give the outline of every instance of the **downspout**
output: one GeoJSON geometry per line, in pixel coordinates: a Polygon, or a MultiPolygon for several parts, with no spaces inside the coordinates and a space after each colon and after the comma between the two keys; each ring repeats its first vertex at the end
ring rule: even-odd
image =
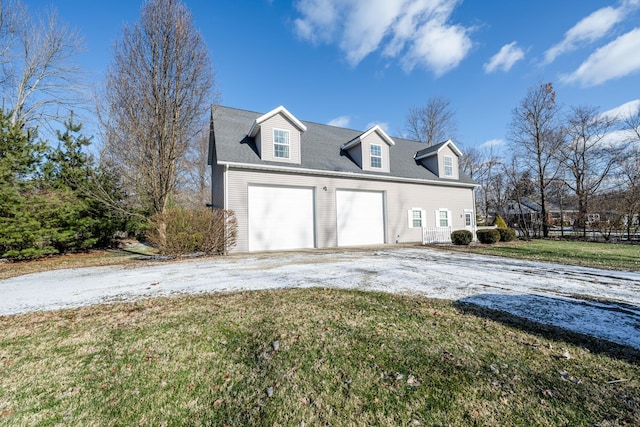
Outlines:
{"type": "Polygon", "coordinates": [[[473,232],[472,240],[476,240],[477,227],[476,212],[476,198],[475,194],[478,187],[474,187],[472,190],[472,234],[473,232]]]}
{"type": "Polygon", "coordinates": [[[228,242],[226,219],[228,207],[228,181],[227,176],[229,165],[224,165],[223,174],[223,213],[225,221],[224,228],[224,256],[228,255],[227,240],[228,242]]]}
{"type": "Polygon", "coordinates": [[[225,163],[223,173],[223,195],[224,193],[223,208],[224,210],[228,210],[228,183],[227,174],[229,169],[229,165],[225,163]]]}

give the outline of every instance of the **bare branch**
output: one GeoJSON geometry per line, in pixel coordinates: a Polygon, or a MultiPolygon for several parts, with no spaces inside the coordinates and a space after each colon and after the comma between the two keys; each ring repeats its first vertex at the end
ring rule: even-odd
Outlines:
{"type": "Polygon", "coordinates": [[[559,169],[557,157],[563,141],[563,136],[559,122],[559,108],[556,102],[556,93],[551,83],[543,83],[529,89],[527,95],[514,110],[510,131],[511,150],[519,159],[524,169],[530,172],[535,179],[538,189],[541,207],[542,224],[544,237],[548,237],[548,220],[546,207],[547,195],[547,188],[556,177],[559,169]]]}
{"type": "Polygon", "coordinates": [[[407,138],[425,143],[429,146],[434,145],[449,139],[455,139],[456,129],[455,114],[451,109],[450,102],[447,98],[435,97],[429,99],[426,105],[418,107],[411,107],[407,113],[406,124],[407,138]]]}
{"type": "Polygon", "coordinates": [[[599,189],[612,170],[619,162],[624,148],[623,144],[616,145],[608,143],[606,138],[613,129],[615,119],[601,115],[595,107],[587,106],[573,107],[567,119],[567,139],[561,151],[562,164],[566,167],[571,177],[567,182],[568,187],[574,192],[578,200],[579,222],[578,226],[585,227],[588,210],[588,203],[590,199],[599,189]]]}
{"type": "Polygon", "coordinates": [[[150,0],[143,4],[139,23],[124,28],[122,38],[116,43],[113,60],[107,74],[101,119],[106,139],[103,161],[108,161],[118,169],[130,194],[135,195],[140,206],[150,214],[162,214],[166,210],[169,197],[175,194],[181,178],[179,171],[187,162],[187,153],[195,148],[208,117],[209,106],[216,101],[213,90],[215,78],[204,40],[194,26],[192,15],[180,0],[150,0]]]}
{"type": "Polygon", "coordinates": [[[67,117],[72,109],[78,109],[84,102],[79,68],[73,64],[73,58],[84,49],[82,38],[77,31],[61,21],[56,10],[52,8],[35,18],[18,2],[11,2],[20,21],[14,24],[10,44],[6,48],[10,66],[4,68],[7,108],[12,111],[11,122],[24,124],[33,127],[45,124],[50,120],[59,121],[67,117]]]}

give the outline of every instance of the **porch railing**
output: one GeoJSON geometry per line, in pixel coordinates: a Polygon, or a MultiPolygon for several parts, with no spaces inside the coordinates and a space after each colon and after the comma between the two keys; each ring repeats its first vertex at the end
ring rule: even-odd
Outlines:
{"type": "Polygon", "coordinates": [[[422,230],[423,239],[423,244],[444,243],[451,243],[451,237],[452,227],[423,227],[422,230]]]}

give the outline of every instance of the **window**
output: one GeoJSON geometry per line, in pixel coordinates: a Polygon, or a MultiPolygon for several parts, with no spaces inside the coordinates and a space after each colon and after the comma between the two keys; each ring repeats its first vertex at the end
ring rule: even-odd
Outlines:
{"type": "Polygon", "coordinates": [[[449,156],[445,156],[444,159],[444,175],[447,177],[453,177],[453,157],[449,156]]]}
{"type": "Polygon", "coordinates": [[[274,153],[274,158],[283,158],[287,159],[290,158],[290,154],[289,147],[290,147],[289,136],[290,135],[288,130],[274,129],[273,131],[274,153]]]}
{"type": "Polygon", "coordinates": [[[471,227],[472,225],[472,213],[468,212],[465,212],[464,217],[465,215],[465,227],[471,227]]]}
{"type": "Polygon", "coordinates": [[[424,216],[424,212],[422,209],[418,208],[412,208],[409,212],[409,228],[420,228],[423,226],[424,216]]]}
{"type": "Polygon", "coordinates": [[[450,225],[450,212],[445,209],[441,209],[436,212],[437,224],[437,226],[442,227],[449,227],[450,225]]]}
{"type": "Polygon", "coordinates": [[[382,149],[380,145],[371,144],[370,147],[370,164],[372,168],[382,168],[382,149]]]}

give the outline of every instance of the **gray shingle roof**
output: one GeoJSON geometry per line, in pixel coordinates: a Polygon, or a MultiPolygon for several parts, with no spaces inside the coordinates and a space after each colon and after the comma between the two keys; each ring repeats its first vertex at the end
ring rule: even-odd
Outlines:
{"type": "Polygon", "coordinates": [[[213,115],[213,131],[215,142],[215,154],[218,162],[227,162],[254,165],[265,165],[335,172],[414,179],[471,184],[475,183],[461,172],[459,180],[443,179],[438,177],[414,159],[415,153],[425,148],[423,143],[392,137],[396,144],[390,147],[390,173],[363,171],[340,147],[364,132],[300,120],[308,128],[301,136],[301,165],[264,161],[259,157],[255,144],[255,140],[247,135],[255,119],[261,116],[261,113],[220,106],[216,106],[213,115]]]}
{"type": "MultiPolygon", "coordinates": [[[[449,142],[445,141],[435,145],[421,149],[416,152],[416,157],[418,157],[423,156],[427,154],[435,153],[443,146],[449,142]]],[[[423,145],[425,144],[420,144],[423,145]]]]}

